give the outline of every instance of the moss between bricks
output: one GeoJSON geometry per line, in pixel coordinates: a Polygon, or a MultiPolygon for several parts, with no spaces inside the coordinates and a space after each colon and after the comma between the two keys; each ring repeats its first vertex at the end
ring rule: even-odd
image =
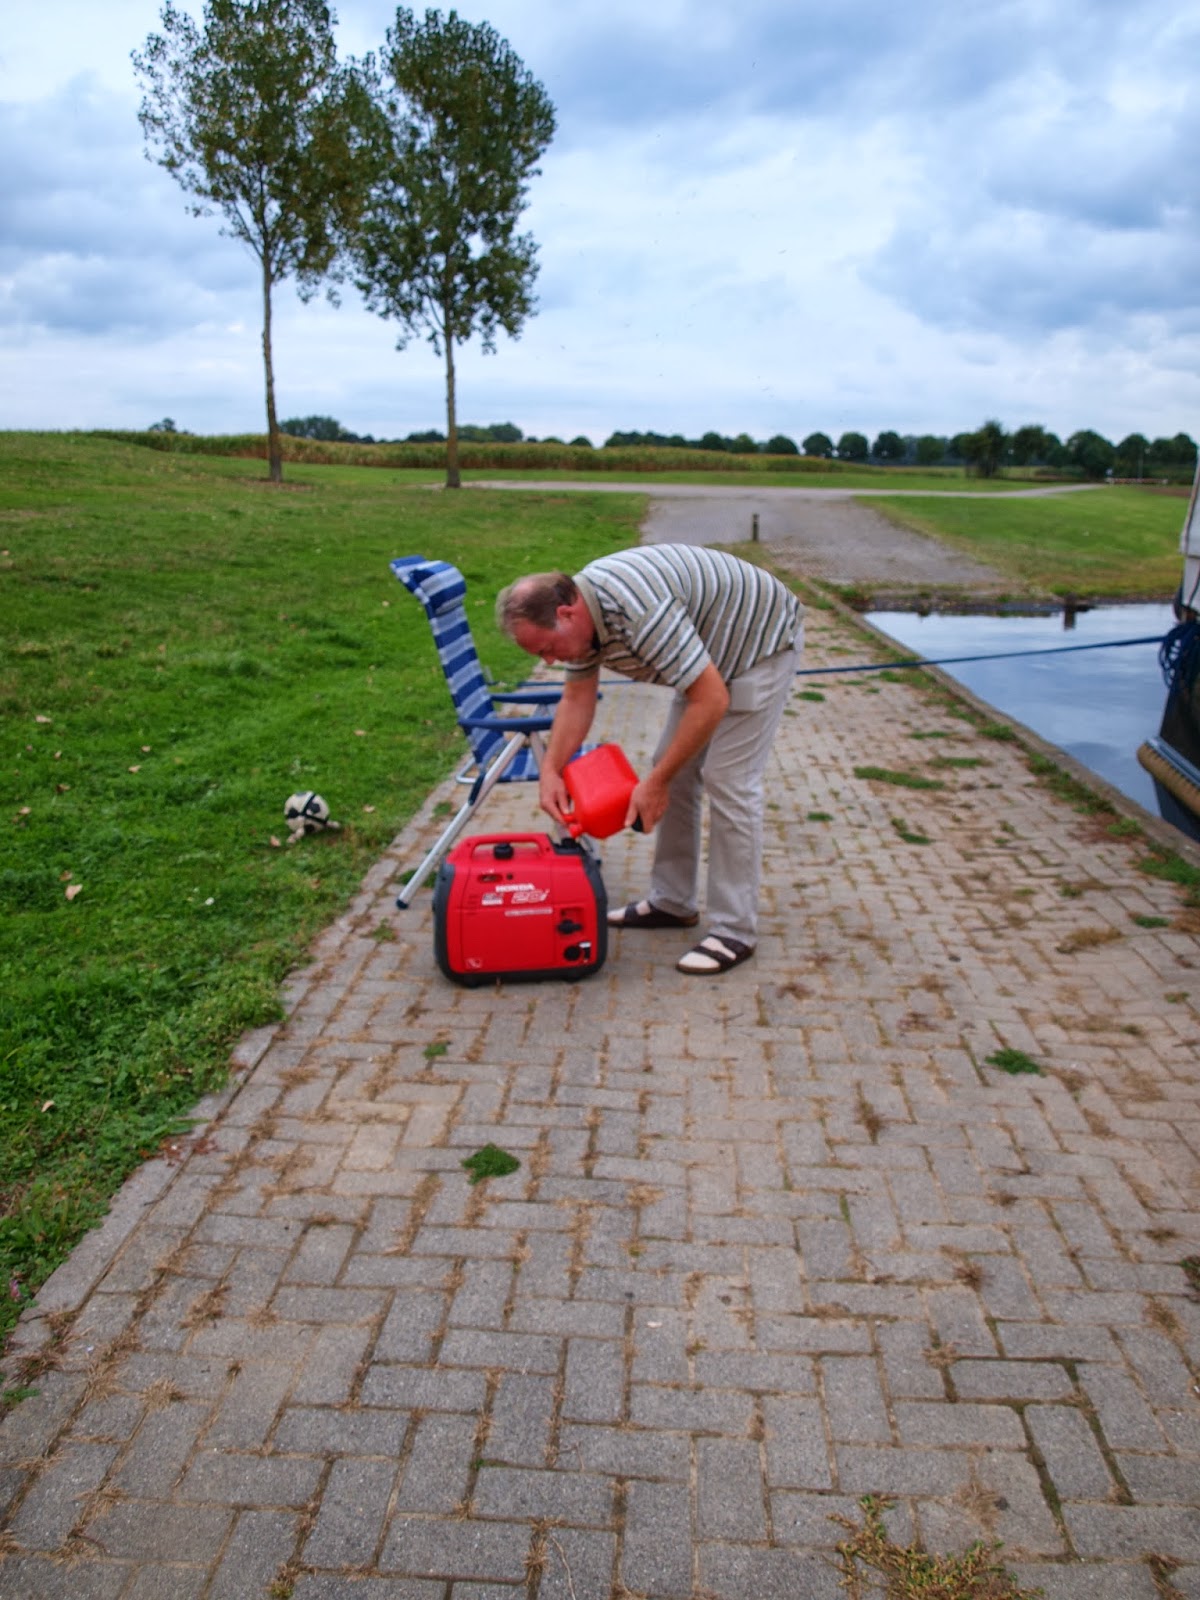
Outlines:
{"type": "Polygon", "coordinates": [[[507,1175],[517,1170],[521,1163],[512,1154],[489,1142],[460,1163],[470,1173],[470,1183],[474,1185],[489,1177],[498,1177],[507,1175]]]}

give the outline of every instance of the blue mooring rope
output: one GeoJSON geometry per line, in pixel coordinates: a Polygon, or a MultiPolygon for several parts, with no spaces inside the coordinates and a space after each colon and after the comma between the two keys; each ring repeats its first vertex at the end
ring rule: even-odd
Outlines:
{"type": "Polygon", "coordinates": [[[906,668],[918,668],[1003,659],[1015,659],[1027,656],[1075,652],[1098,649],[1164,643],[1173,636],[1169,634],[1114,641],[1104,641],[1060,647],[1047,647],[1017,651],[933,659],[917,657],[877,663],[862,663],[856,666],[839,666],[816,669],[800,669],[795,676],[807,676],[906,668]]]}

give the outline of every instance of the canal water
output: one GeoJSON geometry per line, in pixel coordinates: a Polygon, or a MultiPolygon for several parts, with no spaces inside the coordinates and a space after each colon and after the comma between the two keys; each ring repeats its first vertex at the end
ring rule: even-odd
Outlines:
{"type": "Polygon", "coordinates": [[[1137,604],[1094,608],[1067,619],[1062,612],[1048,616],[934,615],[873,611],[866,619],[909,652],[936,663],[947,657],[1004,654],[1004,659],[947,664],[942,669],[1002,714],[1020,721],[1157,816],[1158,806],[1152,781],[1136,760],[1137,745],[1158,731],[1167,692],[1157,660],[1157,644],[1083,650],[1072,654],[1021,656],[1022,651],[1164,636],[1176,622],[1170,604],[1137,604]]]}

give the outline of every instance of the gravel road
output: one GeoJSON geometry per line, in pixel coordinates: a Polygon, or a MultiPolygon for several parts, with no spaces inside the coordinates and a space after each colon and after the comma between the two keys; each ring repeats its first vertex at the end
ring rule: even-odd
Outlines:
{"type": "MultiPolygon", "coordinates": [[[[1014,593],[1016,584],[999,572],[933,539],[895,525],[863,503],[878,491],[855,490],[650,484],[643,482],[543,482],[488,480],[471,486],[542,491],[637,492],[650,497],[642,532],[647,543],[735,544],[752,538],[756,518],[759,539],[779,565],[798,576],[866,590],[876,600],[920,593],[935,601],[968,592],[978,598],[1014,593]]],[[[1089,491],[1072,485],[1003,492],[999,494],[949,492],[952,497],[1025,498],[1089,491]]]]}
{"type": "Polygon", "coordinates": [[[752,537],[754,518],[758,520],[758,537],[779,564],[799,576],[820,579],[832,584],[864,586],[877,590],[969,589],[976,593],[998,593],[1013,586],[999,572],[932,539],[897,526],[869,508],[848,498],[768,497],[745,490],[737,496],[713,492],[697,500],[653,495],[642,533],[647,542],[735,543],[752,537]]]}

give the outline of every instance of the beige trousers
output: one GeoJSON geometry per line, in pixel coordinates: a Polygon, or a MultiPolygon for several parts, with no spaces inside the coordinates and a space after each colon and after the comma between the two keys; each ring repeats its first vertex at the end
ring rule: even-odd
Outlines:
{"type": "MultiPolygon", "coordinates": [[[[658,908],[686,917],[698,910],[698,895],[702,794],[708,797],[710,816],[706,909],[706,931],[752,946],[756,944],[765,796],[763,777],[777,730],[794,682],[802,640],[802,629],[795,646],[763,661],[729,684],[731,705],[706,746],[671,781],[669,806],[656,831],[656,847],[648,899],[658,908]]],[[[657,761],[669,743],[687,702],[683,695],[676,695],[654,757],[657,761]]]]}

